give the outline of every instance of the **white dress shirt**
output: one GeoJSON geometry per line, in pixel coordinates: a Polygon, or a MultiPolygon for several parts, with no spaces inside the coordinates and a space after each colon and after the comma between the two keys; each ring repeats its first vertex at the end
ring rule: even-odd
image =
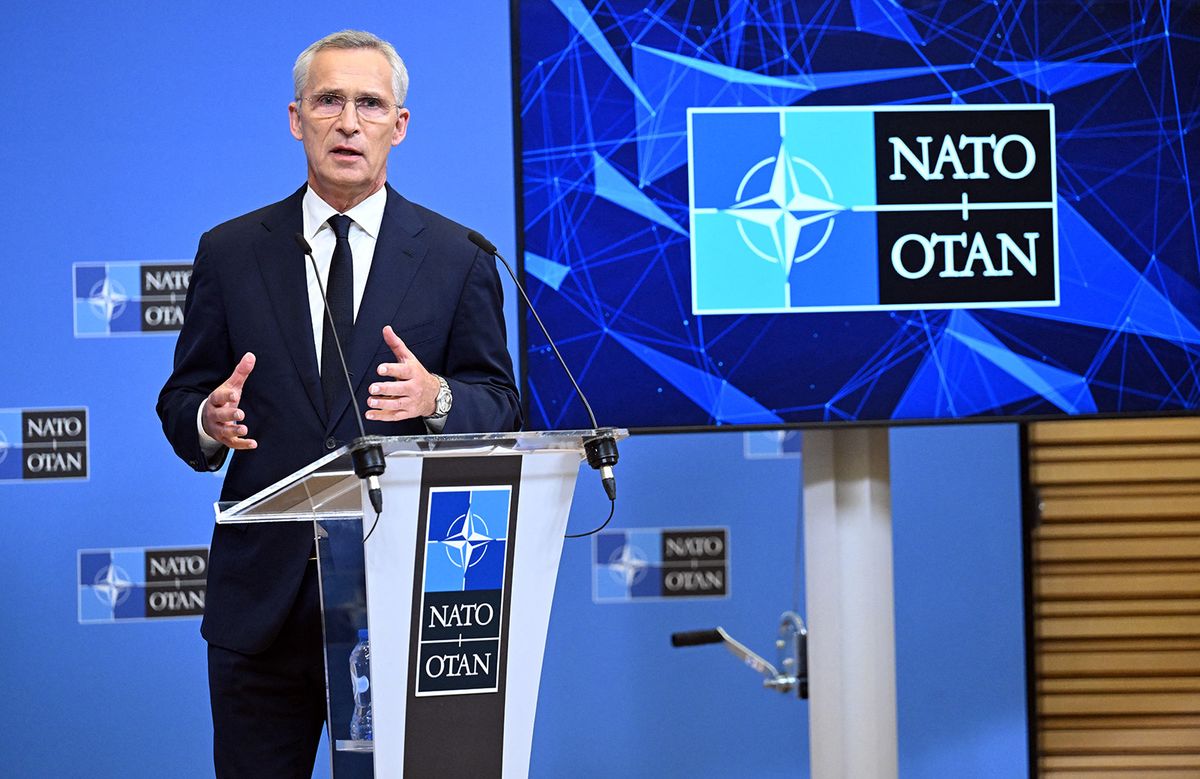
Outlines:
{"type": "MultiPolygon", "coordinates": [[[[305,267],[312,329],[319,372],[322,354],[325,309],[317,279],[320,273],[320,285],[326,285],[337,237],[326,220],[340,212],[327,203],[309,187],[304,194],[302,203],[303,233],[311,248],[316,267],[305,258],[305,267]]],[[[353,260],[353,313],[356,318],[368,279],[387,200],[387,188],[384,187],[344,213],[353,220],[348,234],[353,260]]],[[[207,400],[199,406],[197,423],[202,451],[211,460],[221,450],[221,444],[204,430],[201,420],[207,400]]],[[[440,432],[445,423],[444,419],[425,420],[429,432],[440,432]]]]}
{"type": "MultiPolygon", "coordinates": [[[[337,237],[326,220],[339,212],[320,198],[312,189],[308,188],[303,198],[303,233],[311,248],[317,269],[306,258],[305,265],[311,319],[319,373],[321,364],[325,312],[317,277],[319,271],[321,285],[326,286],[337,237]]],[[[353,220],[349,230],[349,239],[353,260],[353,314],[356,319],[368,278],[387,199],[386,187],[381,189],[344,213],[353,220]]]]}

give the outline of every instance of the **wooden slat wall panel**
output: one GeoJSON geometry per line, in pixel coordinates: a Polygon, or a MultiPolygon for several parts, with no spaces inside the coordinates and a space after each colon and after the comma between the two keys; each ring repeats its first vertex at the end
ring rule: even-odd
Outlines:
{"type": "Polygon", "coordinates": [[[1048,779],[1110,779],[1200,777],[1200,418],[1047,422],[1029,425],[1030,486],[1037,492],[1038,524],[1032,540],[1040,771],[1048,779]]]}

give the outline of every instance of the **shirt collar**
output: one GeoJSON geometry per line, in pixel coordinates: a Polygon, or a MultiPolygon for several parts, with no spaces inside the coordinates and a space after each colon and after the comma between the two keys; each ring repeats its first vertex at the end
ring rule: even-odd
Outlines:
{"type": "MultiPolygon", "coordinates": [[[[387,199],[387,187],[384,186],[345,213],[356,225],[377,241],[387,199]]],[[[329,217],[339,212],[323,200],[311,187],[307,187],[302,203],[305,239],[312,240],[317,233],[328,228],[327,221],[329,217]]]]}

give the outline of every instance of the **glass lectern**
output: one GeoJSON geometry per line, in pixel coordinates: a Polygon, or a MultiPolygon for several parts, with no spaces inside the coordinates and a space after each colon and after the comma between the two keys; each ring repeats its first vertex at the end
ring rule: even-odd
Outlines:
{"type": "Polygon", "coordinates": [[[388,468],[382,477],[383,513],[375,518],[360,480],[354,476],[348,448],[339,449],[244,501],[217,505],[217,523],[300,521],[313,523],[321,585],[328,703],[327,713],[335,779],[444,776],[525,777],[528,771],[540,672],[563,537],[585,443],[603,433],[625,438],[625,430],[577,431],[380,438],[388,468]],[[369,688],[373,738],[351,739],[350,722],[356,705],[349,660],[362,628],[369,632],[370,682],[357,681],[360,704],[369,688]]]}

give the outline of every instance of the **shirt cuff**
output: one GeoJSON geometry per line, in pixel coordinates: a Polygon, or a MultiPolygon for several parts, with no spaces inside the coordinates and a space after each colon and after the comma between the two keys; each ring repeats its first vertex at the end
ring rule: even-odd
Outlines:
{"type": "Polygon", "coordinates": [[[204,411],[207,405],[207,397],[200,405],[198,409],[196,421],[199,438],[199,443],[201,450],[211,465],[216,455],[218,455],[223,447],[221,443],[209,435],[204,429],[202,420],[204,411]]]}

